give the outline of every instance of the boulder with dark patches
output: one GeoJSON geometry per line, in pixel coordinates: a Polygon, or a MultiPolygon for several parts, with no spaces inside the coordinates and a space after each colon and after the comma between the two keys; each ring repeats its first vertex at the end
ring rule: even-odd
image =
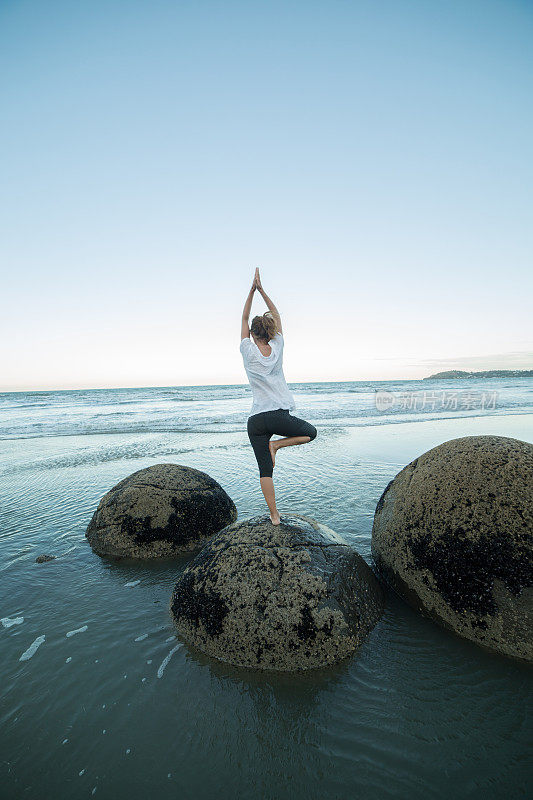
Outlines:
{"type": "Polygon", "coordinates": [[[399,595],[420,611],[454,632],[490,649],[526,661],[533,661],[533,445],[516,439],[493,436],[472,436],[452,440],[437,446],[406,466],[387,486],[377,505],[372,532],[372,552],[377,568],[399,595]]]}
{"type": "Polygon", "coordinates": [[[274,526],[266,515],[230,525],[209,541],[189,565],[176,585],[171,599],[170,610],[177,629],[187,641],[207,655],[238,666],[268,670],[301,670],[333,664],[355,651],[383,613],[383,593],[370,567],[346,542],[325,526],[308,517],[298,514],[282,514],[280,526],[274,526]]]}
{"type": "Polygon", "coordinates": [[[102,498],[87,529],[86,536],[92,548],[98,555],[119,558],[162,558],[175,556],[199,547],[211,536],[236,519],[237,513],[234,503],[220,485],[206,473],[190,467],[170,463],[156,465],[137,471],[120,482],[102,498]]]}

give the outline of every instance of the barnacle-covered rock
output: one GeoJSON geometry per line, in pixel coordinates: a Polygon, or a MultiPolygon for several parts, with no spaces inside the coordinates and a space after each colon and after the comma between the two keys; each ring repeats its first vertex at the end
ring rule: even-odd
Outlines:
{"type": "Polygon", "coordinates": [[[376,508],[372,536],[372,553],[377,568],[395,590],[413,606],[454,632],[490,649],[527,661],[533,661],[533,445],[513,438],[493,436],[471,436],[448,441],[430,450],[403,468],[385,489],[376,508]]]}
{"type": "Polygon", "coordinates": [[[298,670],[319,667],[336,662],[352,653],[361,643],[379,619],[383,610],[383,595],[378,582],[369,566],[348,544],[330,529],[301,514],[281,514],[281,525],[274,526],[268,516],[261,516],[230,525],[209,541],[189,565],[176,585],[172,596],[170,609],[176,626],[185,639],[206,654],[238,666],[271,670],[298,670]]]}
{"type": "Polygon", "coordinates": [[[190,467],[170,463],[155,465],[135,472],[113,487],[101,500],[86,531],[87,539],[97,555],[145,559],[175,556],[201,546],[208,538],[236,519],[237,513],[234,503],[220,485],[206,473],[190,467]]]}

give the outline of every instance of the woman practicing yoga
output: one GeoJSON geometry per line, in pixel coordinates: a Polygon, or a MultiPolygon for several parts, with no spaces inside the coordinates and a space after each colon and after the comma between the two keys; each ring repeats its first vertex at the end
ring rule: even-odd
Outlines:
{"type": "Polygon", "coordinates": [[[317,431],[314,426],[290,413],[295,407],[294,398],[285,381],[282,364],[284,341],[280,316],[278,310],[262,288],[258,269],[256,269],[253,283],[243,309],[240,350],[253,395],[253,403],[247,425],[247,432],[258,463],[261,487],[270,512],[270,518],[273,524],[280,525],[280,516],[276,507],[274,487],[272,477],[277,450],[283,447],[307,443],[316,437],[317,431]],[[262,296],[269,310],[261,316],[255,316],[249,328],[249,319],[253,296],[256,289],[262,296]],[[270,441],[273,433],[286,437],[270,441]]]}

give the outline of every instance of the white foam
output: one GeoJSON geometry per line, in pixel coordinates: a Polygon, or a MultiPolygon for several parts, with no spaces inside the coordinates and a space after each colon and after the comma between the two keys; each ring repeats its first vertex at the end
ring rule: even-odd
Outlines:
{"type": "Polygon", "coordinates": [[[132,587],[136,586],[141,583],[140,578],[139,580],[131,581],[123,585],[126,587],[132,587]]]}
{"type": "Polygon", "coordinates": [[[69,741],[67,737],[66,739],[64,739],[62,743],[63,745],[69,741]]]}
{"type": "Polygon", "coordinates": [[[45,635],[40,635],[42,636],[37,637],[27,650],[20,656],[19,661],[27,660],[32,657],[41,644],[45,641],[45,635]]]}
{"type": "Polygon", "coordinates": [[[150,659],[145,663],[150,664],[152,663],[152,659],[150,659]]]}
{"type": "Polygon", "coordinates": [[[145,633],[135,638],[135,642],[141,641],[147,638],[149,634],[145,633]]]}
{"type": "Polygon", "coordinates": [[[84,774],[85,770],[85,768],[83,769],[79,772],[79,776],[82,776],[84,774]]]}
{"type": "Polygon", "coordinates": [[[162,677],[164,670],[173,654],[177,650],[182,647],[182,643],[178,643],[169,653],[165,658],[158,669],[157,673],[157,677],[160,678],[162,677]]]}
{"type": "Polygon", "coordinates": [[[72,659],[72,657],[68,657],[65,662],[65,663],[69,663],[72,659]]]}
{"type": "Polygon", "coordinates": [[[130,748],[126,749],[126,754],[128,754],[132,751],[129,749],[130,748]]]}
{"type": "Polygon", "coordinates": [[[24,617],[17,617],[13,618],[5,617],[0,620],[4,628],[8,628],[14,625],[16,625],[20,624],[24,621],[24,617]]]}
{"type": "Polygon", "coordinates": [[[94,795],[97,789],[96,785],[92,790],[92,793],[90,794],[94,795]]]}
{"type": "Polygon", "coordinates": [[[78,633],[86,631],[88,628],[87,624],[77,629],[75,629],[66,633],[66,637],[70,637],[78,633]]]}
{"type": "Polygon", "coordinates": [[[174,635],[173,635],[169,637],[164,641],[168,643],[169,642],[175,640],[176,636],[174,635]]]}

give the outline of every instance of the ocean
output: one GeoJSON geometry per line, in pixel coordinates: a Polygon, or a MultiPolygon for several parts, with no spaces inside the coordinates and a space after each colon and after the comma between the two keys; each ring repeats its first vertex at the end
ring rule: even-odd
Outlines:
{"type": "MultiPolygon", "coordinates": [[[[239,519],[267,512],[245,426],[252,400],[248,385],[0,393],[0,512],[1,626],[0,799],[15,798],[163,798],[346,799],[526,797],[531,776],[530,720],[527,712],[533,698],[530,668],[456,637],[414,611],[388,590],[385,614],[356,654],[332,668],[297,674],[250,672],[211,660],[179,640],[167,609],[173,587],[191,557],[156,563],[125,563],[102,560],[92,552],[83,534],[101,496],[123,477],[154,463],[181,463],[207,472],[220,483],[236,503],[239,519]],[[34,559],[43,552],[58,558],[40,565],[34,559]]],[[[289,383],[297,404],[293,413],[315,424],[319,436],[310,444],[278,451],[274,476],[279,510],[307,514],[339,532],[372,565],[370,546],[373,514],[382,490],[405,464],[441,442],[461,436],[491,434],[533,441],[533,380],[529,378],[289,383]]]]}

